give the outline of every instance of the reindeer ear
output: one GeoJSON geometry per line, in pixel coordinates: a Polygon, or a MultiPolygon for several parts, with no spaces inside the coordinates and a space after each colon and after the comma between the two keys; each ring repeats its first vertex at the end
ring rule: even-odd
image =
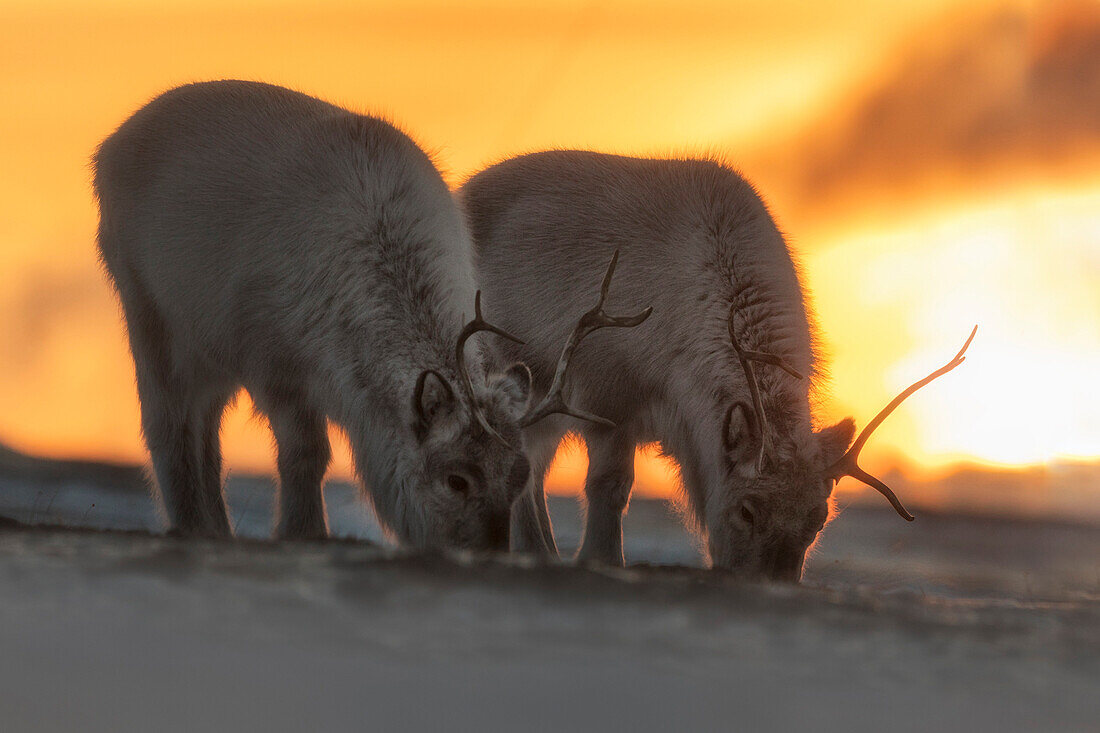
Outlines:
{"type": "Polygon", "coordinates": [[[842,457],[852,442],[856,427],[853,418],[847,418],[832,426],[820,430],[816,434],[823,465],[830,466],[842,457]]]}
{"type": "Polygon", "coordinates": [[[744,472],[753,473],[750,469],[755,469],[758,443],[756,433],[755,420],[750,408],[743,402],[739,401],[730,406],[725,419],[723,434],[724,446],[729,460],[739,467],[744,467],[744,472]]]}
{"type": "Polygon", "coordinates": [[[529,404],[532,378],[530,371],[524,363],[515,363],[498,379],[496,385],[505,399],[505,405],[509,412],[518,417],[525,413],[529,404]]]}
{"type": "Polygon", "coordinates": [[[455,398],[453,390],[445,378],[437,372],[429,369],[421,373],[418,378],[415,389],[413,402],[421,427],[427,427],[437,418],[443,414],[452,411],[455,406],[455,398]]]}

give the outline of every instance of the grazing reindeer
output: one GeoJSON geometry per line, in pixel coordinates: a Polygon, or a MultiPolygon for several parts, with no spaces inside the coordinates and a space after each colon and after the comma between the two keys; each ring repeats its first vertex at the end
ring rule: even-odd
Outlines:
{"type": "Polygon", "coordinates": [[[409,545],[507,549],[511,506],[530,472],[519,432],[529,404],[530,374],[522,364],[491,373],[489,356],[465,342],[480,330],[509,336],[481,319],[469,234],[442,178],[426,154],[394,126],[277,86],[227,80],[179,87],[150,102],[103,142],[95,156],[94,185],[100,208],[99,249],[122,302],[137,375],[143,430],[172,527],[183,534],[231,535],[223,496],[219,431],[223,409],[242,386],[269,421],[277,443],[280,490],[276,534],[286,538],[320,538],[327,532],[321,484],[330,458],[327,419],[341,426],[349,438],[357,470],[383,525],[409,545]],[[463,313],[474,302],[476,318],[462,329],[463,313]]]}
{"type": "Polygon", "coordinates": [[[803,292],[784,240],[754,189],[729,168],[709,160],[646,160],[576,151],[554,151],[521,156],[488,168],[468,181],[460,193],[475,240],[480,281],[491,305],[490,316],[503,327],[524,332],[527,346],[505,346],[510,356],[522,357],[531,368],[536,391],[547,387],[553,361],[553,344],[564,328],[565,304],[574,302],[588,286],[589,271],[613,249],[622,249],[627,276],[615,296],[625,302],[652,301],[655,314],[639,332],[608,334],[575,359],[572,399],[616,421],[616,428],[593,422],[579,426],[561,416],[526,430],[526,444],[534,475],[533,500],[515,505],[512,542],[526,549],[555,551],[541,482],[564,432],[576,429],[584,438],[590,458],[586,482],[587,520],[580,557],[623,563],[621,522],[632,484],[635,445],[655,441],[678,462],[691,513],[706,535],[712,564],[748,575],[798,580],[806,551],[826,522],[833,483],[845,474],[864,480],[882,492],[907,519],[911,518],[887,486],[860,470],[855,460],[871,431],[911,392],[962,362],[962,350],[948,365],[905,392],[870,424],[849,451],[855,425],[851,418],[818,431],[813,428],[809,398],[810,380],[818,371],[803,292]]]}

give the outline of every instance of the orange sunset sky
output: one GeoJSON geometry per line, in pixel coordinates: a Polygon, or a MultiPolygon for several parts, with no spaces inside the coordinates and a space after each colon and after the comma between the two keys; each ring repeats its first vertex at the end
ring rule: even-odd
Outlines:
{"type": "MultiPolygon", "coordinates": [[[[451,183],[504,156],[550,147],[580,147],[630,154],[720,154],[759,186],[802,262],[833,378],[818,410],[823,421],[851,414],[862,425],[900,389],[950,358],[975,322],[981,326],[965,365],[912,398],[879,430],[867,453],[866,467],[932,473],[962,462],[1019,466],[1100,458],[1100,23],[1100,5],[1090,1],[836,0],[827,3],[778,0],[647,2],[250,2],[245,0],[87,3],[58,0],[0,1],[0,424],[0,440],[26,452],[143,461],[137,404],[119,311],[94,257],[95,212],[87,162],[97,142],[152,95],[187,81],[235,77],[287,85],[357,110],[387,114],[436,155],[451,183]]],[[[271,470],[270,438],[243,400],[224,427],[228,463],[241,470],[271,470]]],[[[659,458],[639,457],[639,491],[667,494],[675,480],[659,458]]],[[[566,491],[584,475],[582,454],[560,460],[551,486],[566,491]]],[[[348,474],[347,456],[341,452],[334,471],[348,474]]]]}

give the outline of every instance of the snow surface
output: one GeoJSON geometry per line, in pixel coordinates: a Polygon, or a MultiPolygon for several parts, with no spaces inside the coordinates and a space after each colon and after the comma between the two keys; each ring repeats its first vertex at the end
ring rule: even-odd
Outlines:
{"type": "MultiPolygon", "coordinates": [[[[661,502],[635,501],[626,522],[628,570],[539,563],[527,558],[407,555],[389,548],[352,487],[333,483],[326,494],[334,533],[354,540],[307,543],[189,541],[148,534],[161,528],[154,502],[132,481],[85,472],[0,474],[0,514],[18,521],[0,521],[0,729],[7,731],[559,730],[1096,731],[1100,713],[1100,527],[922,514],[910,525],[886,510],[849,508],[827,528],[801,586],[745,584],[699,567],[700,555],[672,509],[661,502]],[[26,523],[134,530],[106,532],[26,523]]],[[[270,528],[271,481],[243,476],[229,481],[230,503],[240,536],[265,538],[270,528]]],[[[580,524],[574,503],[557,499],[551,506],[562,546],[575,545],[580,524]]]]}

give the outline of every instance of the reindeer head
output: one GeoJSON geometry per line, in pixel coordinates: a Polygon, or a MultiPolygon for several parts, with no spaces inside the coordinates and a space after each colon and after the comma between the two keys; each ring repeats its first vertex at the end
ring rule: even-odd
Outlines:
{"type": "Polygon", "coordinates": [[[752,361],[779,367],[799,380],[802,376],[777,356],[741,349],[734,327],[734,309],[728,320],[731,341],[744,371],[753,405],[737,402],[727,410],[724,435],[733,490],[724,495],[724,504],[716,508],[717,515],[708,519],[708,541],[713,564],[749,576],[791,581],[800,580],[806,552],[828,519],[829,499],[835,483],[845,476],[855,477],[880,491],[905,520],[914,520],[891,489],[858,466],[858,456],[871,434],[901,402],[917,390],[961,364],[976,333],[976,326],[959,352],[947,364],[906,389],[885,407],[852,443],[856,423],[850,418],[811,434],[809,440],[791,440],[781,446],[774,446],[752,361]]]}
{"type": "Polygon", "coordinates": [[[413,545],[453,547],[478,550],[507,551],[511,505],[528,478],[529,464],[523,452],[518,420],[529,406],[530,372],[520,363],[501,373],[488,375],[479,389],[464,400],[443,374],[431,369],[420,374],[414,395],[415,432],[419,450],[412,485],[417,500],[408,503],[407,511],[398,516],[401,532],[413,545]]]}
{"type": "Polygon", "coordinates": [[[652,309],[627,317],[611,317],[602,310],[619,255],[616,250],[606,272],[597,305],[582,316],[565,344],[548,394],[535,406],[529,407],[531,376],[525,364],[515,364],[501,374],[490,374],[483,385],[475,385],[466,365],[466,340],[482,330],[522,344],[518,338],[487,322],[482,315],[480,290],[475,297],[475,315],[459,335],[455,352],[459,385],[465,400],[460,403],[450,383],[437,371],[427,369],[418,379],[413,403],[418,417],[417,435],[421,445],[429,485],[427,501],[422,502],[424,543],[476,549],[508,550],[511,505],[526,486],[530,470],[522,440],[522,429],[552,414],[559,413],[611,425],[609,421],[567,405],[562,397],[565,375],[575,348],[590,333],[602,327],[633,327],[646,320],[652,309]]]}

